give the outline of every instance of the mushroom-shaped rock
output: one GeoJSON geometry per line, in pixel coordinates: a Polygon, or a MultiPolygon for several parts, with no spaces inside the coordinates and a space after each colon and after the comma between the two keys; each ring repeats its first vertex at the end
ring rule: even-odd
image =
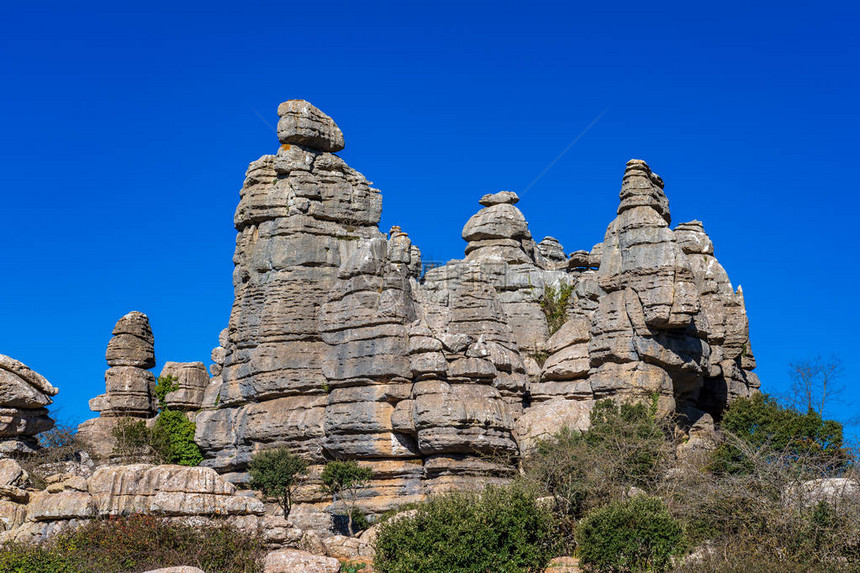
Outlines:
{"type": "Polygon", "coordinates": [[[462,231],[462,237],[468,242],[492,239],[520,239],[528,236],[528,227],[525,218],[519,209],[510,204],[498,204],[483,208],[468,220],[462,231]]]}
{"type": "Polygon", "coordinates": [[[344,149],[344,135],[333,119],[305,100],[290,100],[280,104],[278,108],[279,120],[277,130],[279,141],[284,145],[294,144],[325,152],[336,152],[344,149]]]}

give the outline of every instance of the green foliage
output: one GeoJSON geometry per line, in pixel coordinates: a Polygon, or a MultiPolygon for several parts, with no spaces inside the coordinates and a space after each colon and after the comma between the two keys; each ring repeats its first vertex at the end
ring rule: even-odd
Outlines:
{"type": "Polygon", "coordinates": [[[345,561],[341,563],[341,564],[339,573],[357,573],[363,570],[367,567],[367,564],[362,562],[355,562],[345,561]]]}
{"type": "Polygon", "coordinates": [[[576,535],[581,563],[599,572],[666,571],[670,565],[672,556],[680,554],[683,548],[683,533],[681,525],[670,515],[666,507],[659,498],[639,495],[627,500],[618,500],[591,511],[578,525],[576,535]]]}
{"type": "MultiPolygon", "coordinates": [[[[776,400],[765,394],[758,394],[748,398],[741,398],[733,401],[725,413],[722,422],[722,429],[757,451],[772,458],[788,463],[800,459],[808,460],[813,457],[836,471],[846,465],[847,455],[843,447],[842,425],[835,421],[822,419],[818,413],[811,410],[803,414],[794,409],[781,406],[776,400]]],[[[727,441],[715,451],[710,469],[716,473],[750,473],[752,461],[737,444],[727,441]]]]}
{"type": "Polygon", "coordinates": [[[667,439],[662,422],[656,418],[656,404],[628,403],[617,404],[610,400],[602,400],[595,404],[591,414],[591,428],[582,434],[564,427],[550,438],[538,442],[534,452],[527,456],[523,463],[526,479],[539,485],[555,498],[557,512],[573,518],[579,518],[590,509],[622,497],[626,490],[632,487],[652,489],[671,458],[672,445],[667,439]]]}
{"type": "Polygon", "coordinates": [[[132,516],[118,519],[96,520],[42,544],[11,544],[0,547],[0,573],[137,573],[157,568],[186,565],[197,567],[211,573],[258,573],[262,571],[262,559],[265,553],[262,539],[225,524],[203,527],[175,523],[148,516],[132,516]]]}
{"type": "Polygon", "coordinates": [[[155,389],[155,395],[158,400],[160,409],[166,408],[166,395],[180,388],[176,383],[177,379],[171,375],[163,376],[158,377],[155,389]]]}
{"type": "Polygon", "coordinates": [[[542,571],[557,549],[558,537],[555,520],[550,511],[537,503],[533,494],[521,486],[516,485],[507,487],[489,487],[481,493],[457,492],[434,497],[419,506],[415,515],[391,519],[380,525],[376,545],[374,568],[382,573],[448,573],[454,571],[465,573],[508,573],[542,571]]]}
{"type": "Polygon", "coordinates": [[[371,525],[366,513],[361,507],[356,506],[351,508],[349,517],[351,518],[353,530],[357,532],[365,530],[371,525]]]}
{"type": "Polygon", "coordinates": [[[337,496],[351,489],[363,486],[372,478],[372,472],[370,468],[359,466],[357,462],[353,460],[347,461],[332,461],[327,463],[321,475],[321,479],[325,489],[330,495],[337,496]]]}
{"type": "Polygon", "coordinates": [[[332,461],[327,463],[321,475],[324,490],[332,496],[334,503],[340,497],[348,506],[346,512],[348,523],[348,529],[350,536],[355,534],[354,519],[358,490],[366,485],[372,477],[372,469],[360,466],[353,460],[348,461],[332,461]]]}
{"type": "Polygon", "coordinates": [[[547,285],[544,289],[544,292],[539,301],[540,306],[546,317],[550,336],[558,331],[567,319],[567,308],[570,298],[573,293],[573,285],[561,283],[558,288],[547,285]]]}
{"type": "Polygon", "coordinates": [[[300,482],[301,476],[306,473],[308,466],[307,462],[297,455],[293,454],[286,448],[280,448],[263,451],[255,454],[250,463],[248,468],[251,479],[250,488],[261,491],[264,495],[277,498],[286,518],[291,510],[293,494],[300,482]]]}
{"type": "Polygon", "coordinates": [[[31,545],[16,543],[0,546],[0,572],[5,573],[78,573],[82,571],[76,567],[70,556],[59,553],[44,545],[35,544],[31,545]]]}
{"type": "Polygon", "coordinates": [[[196,466],[202,461],[203,457],[198,446],[194,441],[194,436],[196,427],[195,423],[191,422],[183,412],[175,411],[165,408],[160,413],[156,421],[152,434],[153,445],[160,454],[166,463],[170,463],[188,466],[196,466]]]}

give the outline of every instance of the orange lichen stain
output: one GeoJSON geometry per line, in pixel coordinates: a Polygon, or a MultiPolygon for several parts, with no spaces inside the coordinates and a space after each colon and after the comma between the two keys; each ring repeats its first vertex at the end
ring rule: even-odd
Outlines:
{"type": "Polygon", "coordinates": [[[282,144],[280,147],[280,151],[286,151],[290,149],[292,145],[288,144],[282,144]]]}

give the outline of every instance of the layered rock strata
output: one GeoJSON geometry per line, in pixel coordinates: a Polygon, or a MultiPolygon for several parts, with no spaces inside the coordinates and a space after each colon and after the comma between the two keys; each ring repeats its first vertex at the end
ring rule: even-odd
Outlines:
{"type": "Polygon", "coordinates": [[[112,431],[123,418],[150,419],[156,415],[158,406],[155,394],[156,378],[149,370],[155,366],[154,339],[148,317],[141,312],[133,311],[120,318],[114,328],[106,352],[106,359],[109,367],[105,373],[106,392],[89,401],[90,409],[101,414],[98,418],[88,420],[78,427],[78,436],[88,447],[89,451],[98,458],[106,458],[111,455],[114,441],[112,431]]]}
{"type": "Polygon", "coordinates": [[[16,453],[30,453],[39,447],[36,434],[51,429],[54,423],[49,416],[46,406],[52,403],[52,397],[58,393],[58,389],[53,386],[42,376],[17,360],[0,354],[0,456],[16,453]]]}
{"type": "Polygon", "coordinates": [[[211,519],[226,519],[239,526],[255,528],[264,517],[265,505],[249,491],[240,491],[210,468],[142,464],[100,467],[88,478],[72,475],[57,474],[49,477],[47,489],[40,491],[26,489],[27,475],[15,462],[0,460],[0,543],[7,541],[38,541],[95,518],[141,514],[169,518],[187,519],[194,518],[199,525],[211,519]],[[17,491],[16,497],[9,492],[13,489],[17,491]]]}
{"type": "Polygon", "coordinates": [[[176,389],[165,394],[165,405],[173,410],[188,411],[198,410],[202,406],[207,388],[210,384],[210,378],[205,365],[201,362],[175,362],[167,361],[164,366],[159,377],[165,380],[169,378],[176,389]]]}
{"type": "MultiPolygon", "coordinates": [[[[248,169],[236,213],[235,298],[229,324],[213,354],[212,378],[205,390],[195,438],[205,452],[206,464],[242,484],[249,459],[259,449],[284,445],[310,459],[314,477],[328,459],[356,459],[373,470],[373,481],[363,493],[363,507],[373,512],[441,490],[507,479],[515,470],[517,457],[562,426],[586,429],[592,404],[602,398],[657,401],[662,413],[683,413],[691,427],[708,427],[732,398],[757,391],[742,292],[734,289],[713,254],[713,246],[699,222],[683,223],[673,230],[663,182],[642,160],[629,161],[623,177],[619,208],[601,243],[568,255],[552,236],[535,243],[513,191],[483,195],[480,209],[464,226],[462,236],[467,243],[464,259],[422,271],[420,251],[398,226],[385,235],[378,230],[382,197],[365,178],[332,153],[344,148],[343,133],[330,118],[306,102],[293,100],[279,106],[279,151],[254,161],[248,169]]],[[[327,502],[309,489],[300,496],[297,512],[325,510],[327,502]]]]}

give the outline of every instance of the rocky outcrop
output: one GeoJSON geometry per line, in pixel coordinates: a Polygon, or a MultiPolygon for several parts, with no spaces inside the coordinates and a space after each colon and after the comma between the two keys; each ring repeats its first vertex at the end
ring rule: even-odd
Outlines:
{"type": "Polygon", "coordinates": [[[58,393],[58,389],[51,385],[45,378],[22,363],[5,355],[0,355],[0,456],[16,453],[30,453],[39,447],[35,435],[52,428],[54,423],[49,416],[46,406],[52,403],[52,397],[58,393]]]}
{"type": "MultiPolygon", "coordinates": [[[[265,511],[264,504],[249,491],[239,491],[210,468],[165,465],[136,464],[121,466],[101,466],[87,479],[79,476],[58,474],[48,478],[48,488],[42,491],[24,490],[26,475],[22,477],[20,468],[13,484],[1,485],[7,478],[0,479],[0,503],[0,543],[10,540],[23,541],[39,540],[94,518],[138,514],[170,518],[227,519],[243,526],[250,518],[255,528],[265,511]],[[24,494],[14,499],[7,489],[18,486],[24,494]]],[[[0,465],[0,477],[14,474],[14,470],[0,465]]],[[[0,463],[16,463],[6,459],[0,463]]]]}
{"type": "MultiPolygon", "coordinates": [[[[258,450],[283,444],[311,461],[311,486],[326,459],[357,459],[374,473],[360,503],[372,513],[444,489],[506,479],[515,472],[516,458],[564,425],[577,429],[588,427],[591,408],[597,399],[657,400],[661,412],[683,414],[694,437],[717,420],[730,399],[757,391],[742,292],[733,289],[701,224],[695,221],[673,228],[663,182],[642,160],[629,161],[622,179],[619,207],[600,244],[568,254],[552,236],[535,243],[514,192],[505,191],[480,197],[481,209],[464,225],[465,257],[434,268],[422,267],[419,250],[400,227],[392,227],[387,236],[378,231],[382,195],[334,153],[344,148],[343,134],[333,120],[305,101],[292,100],[279,106],[279,150],[250,164],[236,209],[235,298],[229,323],[212,355],[211,379],[206,383],[197,365],[183,401],[190,410],[200,404],[196,438],[206,457],[205,464],[237,483],[245,483],[248,460],[258,450]]],[[[313,522],[323,510],[336,511],[310,486],[298,495],[297,518],[313,522]]]]}
{"type": "Polygon", "coordinates": [[[90,409],[105,417],[121,416],[142,417],[151,417],[156,413],[157,407],[154,391],[155,385],[155,377],[149,370],[155,366],[154,341],[148,318],[145,314],[135,311],[120,318],[113,330],[113,335],[108,344],[106,358],[109,367],[105,374],[106,393],[90,400],[90,409]]]}
{"type": "Polygon", "coordinates": [[[172,362],[168,361],[164,366],[159,377],[165,379],[170,378],[176,389],[166,394],[165,399],[165,405],[174,410],[191,411],[200,409],[203,403],[206,390],[210,383],[210,378],[205,365],[201,362],[172,362]]]}
{"type": "Polygon", "coordinates": [[[314,554],[296,549],[284,549],[268,553],[264,561],[264,573],[292,573],[296,572],[315,573],[336,573],[341,570],[341,565],[338,559],[314,554]]]}
{"type": "Polygon", "coordinates": [[[120,318],[114,328],[106,352],[106,359],[109,367],[105,373],[106,393],[90,400],[90,409],[100,413],[99,417],[85,421],[78,427],[78,437],[92,455],[99,459],[106,459],[112,454],[114,442],[113,430],[124,418],[149,419],[157,415],[157,402],[155,394],[156,378],[149,370],[155,366],[154,339],[148,317],[141,312],[133,311],[120,318]]]}

